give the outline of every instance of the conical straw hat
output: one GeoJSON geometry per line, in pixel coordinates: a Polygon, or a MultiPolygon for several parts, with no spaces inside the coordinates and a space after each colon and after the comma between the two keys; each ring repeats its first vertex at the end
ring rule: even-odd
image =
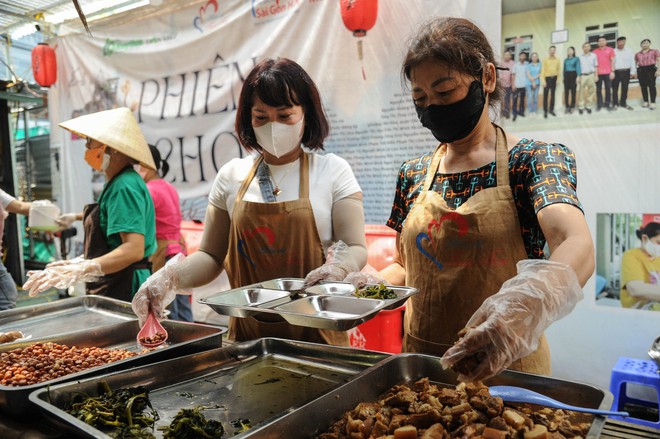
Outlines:
{"type": "Polygon", "coordinates": [[[144,167],[156,170],[154,161],[147,143],[131,110],[125,107],[118,108],[94,113],[82,116],[60,123],[59,126],[72,132],[81,137],[94,139],[136,160],[144,167]]]}

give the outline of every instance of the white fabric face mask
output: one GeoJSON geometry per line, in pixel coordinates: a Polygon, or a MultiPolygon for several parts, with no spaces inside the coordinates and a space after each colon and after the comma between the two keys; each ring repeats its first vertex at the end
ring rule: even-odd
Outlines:
{"type": "Polygon", "coordinates": [[[643,244],[644,249],[648,252],[650,256],[655,258],[660,257],[660,245],[656,244],[648,238],[643,244]]]}
{"type": "Polygon", "coordinates": [[[270,122],[260,127],[253,127],[258,144],[266,151],[272,155],[278,158],[285,155],[295,149],[300,143],[304,130],[304,118],[301,118],[298,122],[293,125],[284,124],[277,122],[270,122]]]}

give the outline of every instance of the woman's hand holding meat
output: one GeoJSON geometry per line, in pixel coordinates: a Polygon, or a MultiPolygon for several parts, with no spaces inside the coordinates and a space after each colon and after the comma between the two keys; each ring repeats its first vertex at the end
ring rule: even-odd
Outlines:
{"type": "Polygon", "coordinates": [[[566,264],[547,260],[524,260],[517,263],[518,274],[503,284],[499,292],[485,300],[466,325],[467,331],[442,357],[441,362],[444,368],[450,367],[459,372],[459,380],[469,382],[486,379],[499,373],[515,361],[532,353],[537,349],[539,338],[551,323],[567,315],[583,297],[583,292],[574,270],[566,264]]]}

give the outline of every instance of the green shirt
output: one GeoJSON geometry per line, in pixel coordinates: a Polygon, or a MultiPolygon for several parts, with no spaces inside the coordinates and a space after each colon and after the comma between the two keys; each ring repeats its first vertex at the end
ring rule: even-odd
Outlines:
{"type": "MultiPolygon", "coordinates": [[[[148,257],[154,253],[157,247],[155,221],[155,212],[152,199],[146,185],[141,177],[132,169],[127,169],[115,177],[110,184],[105,187],[99,203],[100,213],[100,226],[106,237],[106,241],[110,249],[113,250],[122,244],[120,232],[142,234],[145,238],[145,244],[144,257],[148,257]]],[[[140,286],[150,276],[150,270],[146,269],[134,270],[132,294],[136,293],[140,286]]]]}

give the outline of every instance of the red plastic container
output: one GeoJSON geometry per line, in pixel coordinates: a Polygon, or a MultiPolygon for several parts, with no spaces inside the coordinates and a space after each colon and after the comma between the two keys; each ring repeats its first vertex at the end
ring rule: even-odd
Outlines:
{"type": "Polygon", "coordinates": [[[355,348],[378,351],[396,354],[401,352],[403,333],[403,316],[405,309],[405,305],[393,310],[385,310],[381,311],[373,318],[349,331],[350,345],[355,348]]]}
{"type": "Polygon", "coordinates": [[[367,263],[375,269],[380,270],[388,266],[393,262],[396,242],[396,232],[392,229],[384,225],[375,225],[367,224],[365,227],[365,233],[368,255],[367,263]]]}

